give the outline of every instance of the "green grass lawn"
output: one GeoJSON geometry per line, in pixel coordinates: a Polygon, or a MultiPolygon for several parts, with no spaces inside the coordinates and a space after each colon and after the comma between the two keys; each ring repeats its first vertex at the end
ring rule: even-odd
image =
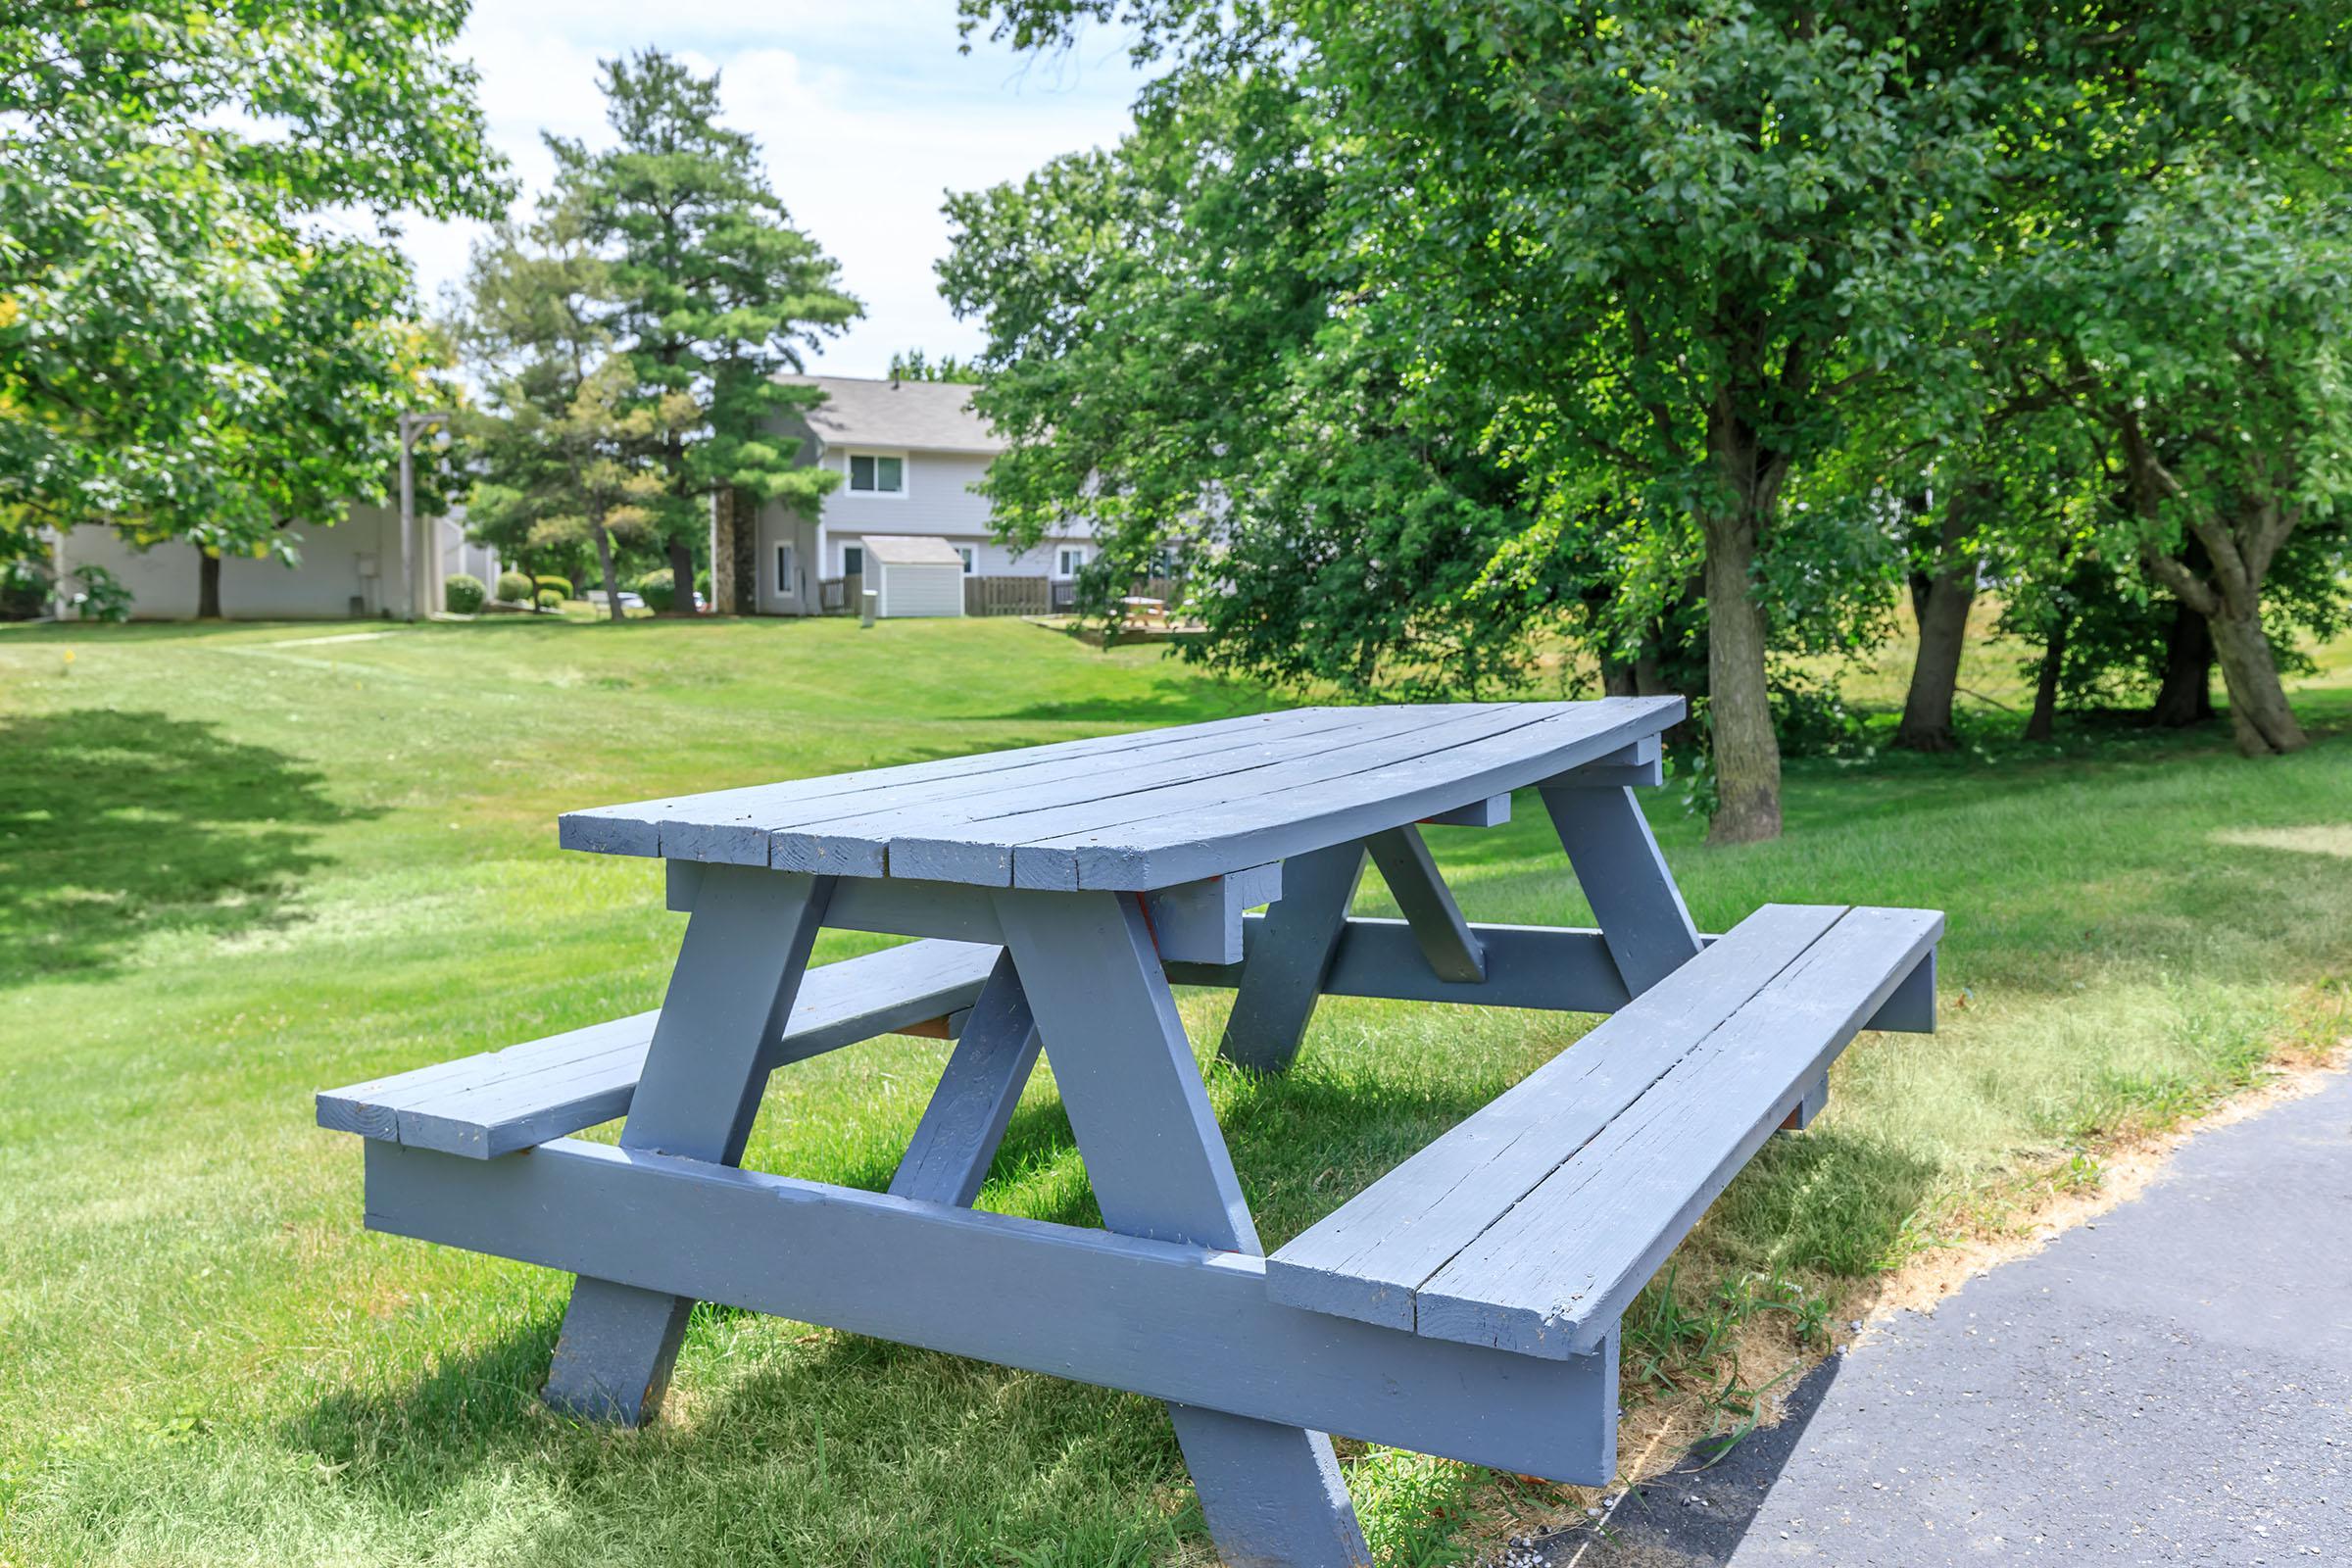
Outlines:
{"type": "MultiPolygon", "coordinates": [[[[517,618],[358,634],[335,626],[0,630],[0,1562],[1101,1565],[1177,1562],[1202,1550],[1198,1514],[1164,1420],[1144,1400],[727,1311],[699,1313],[662,1425],[622,1434],[553,1419],[534,1402],[568,1282],[537,1270],[361,1232],[359,1148],[311,1125],[311,1091],[653,1006],[678,933],[653,863],[558,852],[560,808],[1220,716],[1267,702],[1137,648],[1105,655],[1014,621],[570,625],[517,618]]],[[[2187,1113],[2249,1076],[2352,966],[2352,650],[2333,649],[2296,697],[2317,743],[2284,761],[2243,763],[2221,733],[2161,739],[2107,730],[2038,750],[1987,743],[1947,759],[1878,757],[1793,765],[1785,841],[1710,852],[1669,787],[1651,809],[1696,917],[1718,930],[1769,900],[1928,905],[1949,910],[1941,1033],[1858,1041],[1813,1132],[1776,1141],[1726,1196],[1632,1322],[1628,1402],[1693,1381],[1728,1301],[1846,1303],[1902,1261],[2050,1181],[2087,1183],[2115,1137],[2187,1113]]],[[[1280,1243],[1575,1039],[1582,1019],[1328,1001],[1291,1076],[1255,1082],[1212,1068],[1209,1087],[1268,1245],[1280,1243]]],[[[772,1085],[747,1162],[824,1180],[884,1185],[926,1097],[941,1048],[896,1038],[789,1068],[772,1085]]],[[[1408,1454],[1349,1448],[1352,1486],[1386,1564],[1455,1562],[1510,1484],[1408,1454]]],[[[1432,833],[1473,918],[1580,923],[1590,916],[1527,803],[1507,829],[1432,833]]],[[[1040,1074],[992,1176],[983,1206],[1087,1224],[1094,1205],[1048,1076],[1040,1074]]],[[[1196,1039],[1213,1046],[1221,995],[1185,998],[1196,1039]]],[[[828,936],[820,961],[883,940],[828,936]]]]}

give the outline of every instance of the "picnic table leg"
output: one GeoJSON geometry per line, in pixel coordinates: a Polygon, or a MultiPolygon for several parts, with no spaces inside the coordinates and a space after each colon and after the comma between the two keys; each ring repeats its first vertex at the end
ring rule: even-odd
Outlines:
{"type": "MultiPolygon", "coordinates": [[[[728,1164],[739,1162],[766,1081],[765,1052],[782,1035],[833,885],[832,879],[714,863],[705,868],[687,930],[620,1139],[621,1146],[728,1164]]],[[[690,1298],[584,1277],[576,1282],[543,1396],[551,1405],[585,1417],[636,1426],[656,1414],[693,1304],[690,1298]]]]}
{"type": "MultiPolygon", "coordinates": [[[[1136,896],[1004,892],[996,897],[1001,924],[1035,1012],[1105,1224],[1111,1231],[1255,1254],[1261,1249],[1136,896]]],[[[1232,1568],[1356,1568],[1370,1558],[1327,1435],[1172,1403],[1167,1407],[1218,1549],[1232,1568]]],[[[1202,1323],[1200,1343],[1169,1347],[1169,1354],[1213,1354],[1218,1325],[1202,1323]]],[[[1357,849],[1343,879],[1350,890],[1361,857],[1357,849]]]]}
{"type": "Polygon", "coordinates": [[[1570,782],[1543,787],[1542,793],[1548,812],[1630,994],[1638,996],[1701,951],[1698,934],[1631,786],[1579,786],[1570,782]]]}
{"type": "Polygon", "coordinates": [[[1040,1038],[1018,975],[1008,952],[1000,956],[970,1013],[914,1136],[888,1189],[890,1194],[969,1207],[978,1194],[1039,1054],[1040,1038]]]}
{"type": "Polygon", "coordinates": [[[1282,897],[1270,906],[1247,958],[1220,1045],[1220,1055],[1239,1066],[1265,1073],[1287,1070],[1294,1060],[1330,969],[1364,864],[1365,849],[1361,843],[1349,843],[1289,858],[1282,865],[1282,897]]]}

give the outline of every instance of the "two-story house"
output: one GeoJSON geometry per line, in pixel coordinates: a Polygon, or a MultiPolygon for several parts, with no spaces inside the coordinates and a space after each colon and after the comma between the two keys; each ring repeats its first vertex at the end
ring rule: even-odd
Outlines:
{"type": "Polygon", "coordinates": [[[786,383],[822,388],[827,399],[806,415],[778,418],[777,432],[801,441],[796,461],[838,472],[843,480],[810,517],[782,503],[749,505],[749,497],[713,510],[713,608],[723,613],[816,614],[824,610],[822,585],[829,580],[862,577],[870,534],[932,536],[944,539],[962,560],[965,575],[1072,579],[1094,553],[1091,525],[1081,520],[1018,553],[993,539],[989,502],[972,490],[1005,444],[971,407],[969,384],[787,374],[786,383]]]}

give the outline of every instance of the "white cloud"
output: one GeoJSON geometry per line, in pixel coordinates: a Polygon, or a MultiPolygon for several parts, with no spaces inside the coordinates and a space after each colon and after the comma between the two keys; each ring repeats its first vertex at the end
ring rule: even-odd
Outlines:
{"type": "MultiPolygon", "coordinates": [[[[796,0],[696,0],[663,8],[641,0],[478,0],[460,48],[475,62],[493,141],[513,162],[530,201],[553,176],[540,132],[604,141],[604,103],[596,85],[598,60],[652,44],[721,75],[725,121],[760,137],[776,187],[798,223],[843,263],[846,286],[865,303],[866,318],[817,351],[817,363],[838,373],[881,374],[898,349],[969,354],[981,342],[976,324],[956,322],[937,293],[933,265],[949,247],[942,195],[1018,177],[1058,154],[1112,142],[1128,128],[1136,82],[1119,41],[1106,35],[1054,62],[1028,64],[978,39],[969,56],[958,54],[954,0],[898,0],[857,8],[796,0]]],[[[467,248],[480,225],[416,221],[403,238],[427,303],[462,277],[467,248]]]]}

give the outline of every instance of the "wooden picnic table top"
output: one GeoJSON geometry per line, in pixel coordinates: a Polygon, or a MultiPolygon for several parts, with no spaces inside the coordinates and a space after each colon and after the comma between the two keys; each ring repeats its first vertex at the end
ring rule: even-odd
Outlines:
{"type": "Polygon", "coordinates": [[[1146,891],[1224,875],[1450,811],[1564,772],[1658,733],[1684,715],[1678,696],[1587,701],[1311,708],[575,811],[560,819],[565,848],[838,875],[922,879],[992,887],[1146,891]]]}

